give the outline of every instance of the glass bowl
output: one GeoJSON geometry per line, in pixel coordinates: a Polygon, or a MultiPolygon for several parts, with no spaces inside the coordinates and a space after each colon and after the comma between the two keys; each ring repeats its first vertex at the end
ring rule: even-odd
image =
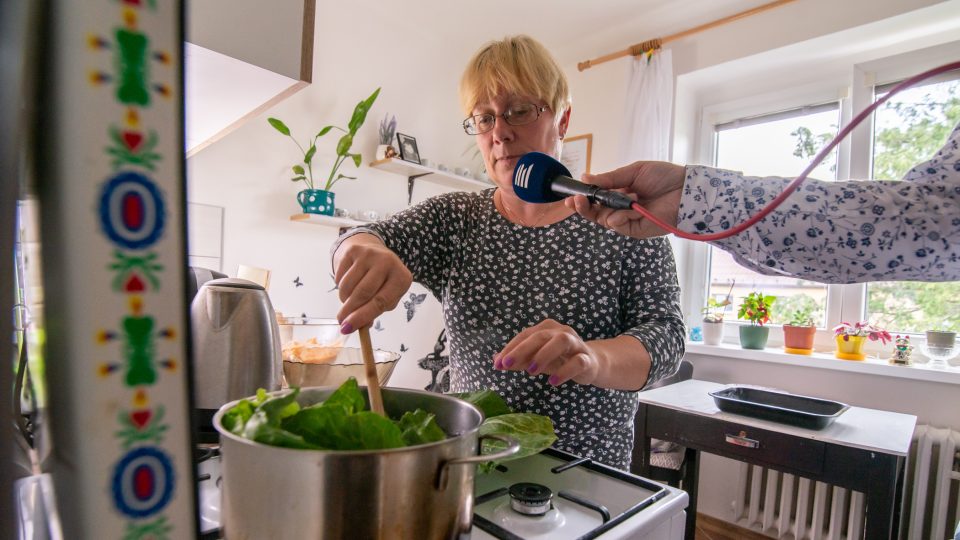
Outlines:
{"type": "Polygon", "coordinates": [[[284,349],[284,358],[286,359],[289,353],[288,348],[302,346],[308,342],[318,345],[328,345],[338,347],[348,345],[347,341],[350,336],[341,335],[339,324],[336,319],[330,318],[296,317],[278,317],[278,323],[281,343],[284,349]]]}
{"type": "MultiPolygon", "coordinates": [[[[352,347],[339,347],[324,363],[313,363],[284,359],[283,367],[286,384],[290,387],[338,386],[352,377],[356,378],[361,387],[366,385],[365,369],[361,349],[352,347]]],[[[392,374],[400,357],[397,353],[379,350],[374,350],[374,356],[378,378],[380,386],[385,386],[392,374]]]]}

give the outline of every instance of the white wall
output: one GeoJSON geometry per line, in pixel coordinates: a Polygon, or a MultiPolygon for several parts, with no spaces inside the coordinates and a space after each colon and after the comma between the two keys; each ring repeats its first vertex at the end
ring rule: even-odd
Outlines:
{"type": "MultiPolygon", "coordinates": [[[[449,43],[432,38],[424,19],[414,18],[397,20],[381,15],[375,5],[318,3],[314,61],[314,83],[188,160],[188,200],[225,207],[223,271],[235,276],[238,263],[272,269],[270,296],[278,312],[334,318],[340,306],[330,274],[329,250],[338,233],[335,228],[291,222],[288,217],[301,211],[294,197],[304,185],[290,183],[288,169],[300,158],[297,148],[267,125],[267,116],[282,118],[301,142],[327,124],[346,126],[355,105],[378,87],[383,88],[353,146],[364,154],[364,163],[358,172],[350,163],[340,171],[358,177],[356,181],[344,180],[336,186],[337,206],[352,210],[375,210],[383,214],[407,207],[407,178],[367,167],[377,143],[377,124],[386,113],[397,114],[398,131],[416,137],[421,156],[451,166],[470,165],[470,154],[462,155],[473,141],[458,127],[462,117],[455,92],[462,67],[479,43],[449,43]],[[292,281],[299,276],[304,286],[296,287],[292,281]]],[[[399,352],[401,344],[410,349],[395,372],[390,385],[421,388],[429,382],[429,376],[412,361],[431,352],[442,325],[439,304],[430,297],[409,326],[402,307],[380,320],[384,331],[372,333],[373,346],[399,352]]],[[[318,145],[316,180],[323,184],[335,153],[336,136],[332,131],[318,145]]],[[[414,190],[414,203],[444,190],[421,179],[414,190]]],[[[412,292],[425,292],[416,285],[412,292]]]]}
{"type": "MultiPolygon", "coordinates": [[[[462,154],[471,141],[459,133],[460,112],[455,92],[461,68],[480,43],[441,40],[431,30],[429,13],[406,19],[388,18],[367,2],[320,3],[317,7],[314,84],[188,160],[190,201],[225,206],[224,270],[232,274],[240,263],[273,269],[271,297],[279,311],[334,317],[339,305],[329,273],[328,250],[337,230],[289,222],[289,215],[299,212],[294,196],[301,186],[290,184],[286,170],[297,159],[297,150],[266,125],[265,116],[281,117],[301,139],[328,123],[345,124],[354,105],[379,85],[383,89],[355,143],[369,163],[376,142],[376,124],[387,111],[398,115],[400,131],[417,137],[422,156],[454,166],[468,163],[462,154]],[[299,276],[306,286],[297,289],[292,281],[299,276]]],[[[932,1],[854,0],[806,0],[672,44],[677,76],[748,56],[938,3],[932,1]]],[[[960,428],[951,411],[958,411],[957,392],[936,383],[909,382],[770,366],[760,369],[753,363],[706,357],[694,358],[697,377],[725,382],[777,384],[786,389],[841,399],[851,404],[897,410],[919,415],[921,420],[960,428]]],[[[585,58],[563,58],[575,98],[570,135],[593,133],[593,171],[604,171],[619,165],[616,160],[627,60],[613,61],[579,74],[574,63],[585,58]]],[[[442,325],[438,303],[431,301],[409,326],[398,311],[383,318],[384,331],[373,335],[375,345],[398,351],[401,342],[411,348],[390,384],[413,387],[426,385],[426,374],[410,361],[428,354],[442,325]]],[[[406,179],[363,166],[359,172],[360,179],[337,187],[337,206],[393,212],[406,206],[406,179]]],[[[701,509],[720,518],[726,517],[727,485],[715,460],[705,460],[701,473],[701,509]]],[[[414,202],[441,191],[422,182],[417,185],[414,202]]],[[[696,111],[677,111],[680,122],[695,121],[696,111]]],[[[320,164],[333,153],[330,139],[318,155],[320,164]]],[[[501,37],[495,29],[488,38],[501,37]]]]}

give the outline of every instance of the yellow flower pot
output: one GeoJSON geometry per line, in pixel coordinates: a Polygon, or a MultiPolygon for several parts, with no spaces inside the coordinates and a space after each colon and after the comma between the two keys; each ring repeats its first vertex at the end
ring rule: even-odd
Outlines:
{"type": "Polygon", "coordinates": [[[867,339],[865,336],[858,336],[840,335],[835,337],[837,348],[835,355],[839,359],[860,361],[865,359],[866,355],[863,351],[863,347],[867,339]]]}

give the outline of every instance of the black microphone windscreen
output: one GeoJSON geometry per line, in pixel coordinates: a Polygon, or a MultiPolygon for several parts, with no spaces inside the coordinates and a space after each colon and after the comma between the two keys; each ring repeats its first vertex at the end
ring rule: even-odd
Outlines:
{"type": "Polygon", "coordinates": [[[532,203],[543,203],[561,201],[563,197],[554,194],[550,188],[550,181],[558,176],[570,177],[571,173],[564,165],[549,155],[538,152],[530,152],[521,157],[516,165],[513,177],[513,188],[515,193],[521,200],[532,203]]]}

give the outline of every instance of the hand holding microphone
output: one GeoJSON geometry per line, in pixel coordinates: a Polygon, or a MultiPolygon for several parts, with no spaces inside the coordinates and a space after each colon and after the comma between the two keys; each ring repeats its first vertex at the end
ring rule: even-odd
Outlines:
{"type": "MultiPolygon", "coordinates": [[[[592,185],[607,189],[621,189],[636,196],[636,203],[670,225],[676,226],[684,180],[684,167],[665,162],[651,161],[639,161],[607,173],[595,175],[585,175],[585,180],[592,185]]],[[[596,205],[591,205],[584,197],[574,197],[564,202],[568,207],[574,209],[583,217],[622,234],[637,238],[647,238],[665,235],[669,233],[634,210],[615,210],[596,205]]]]}
{"type": "Polygon", "coordinates": [[[650,161],[636,162],[611,172],[597,175],[586,175],[587,184],[570,178],[570,173],[562,164],[546,154],[532,152],[523,156],[518,162],[514,172],[513,187],[517,196],[526,202],[537,203],[554,202],[570,196],[565,203],[567,207],[575,210],[585,218],[623,234],[638,238],[661,236],[668,233],[631,209],[634,199],[622,192],[630,193],[636,196],[636,202],[670,225],[676,225],[684,176],[684,168],[670,163],[650,161]]]}

